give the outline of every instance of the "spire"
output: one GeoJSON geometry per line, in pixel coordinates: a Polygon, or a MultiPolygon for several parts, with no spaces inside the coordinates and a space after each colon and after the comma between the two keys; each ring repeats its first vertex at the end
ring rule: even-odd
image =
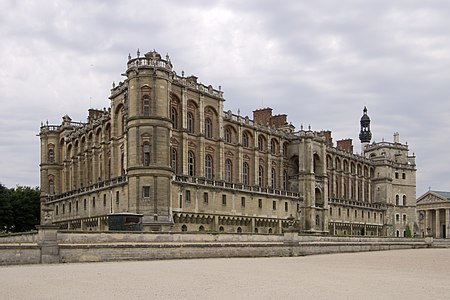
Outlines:
{"type": "Polygon", "coordinates": [[[363,115],[361,118],[360,122],[361,128],[359,136],[361,143],[370,143],[372,136],[370,129],[370,119],[368,115],[367,116],[367,111],[368,111],[366,107],[364,107],[363,111],[363,115]]]}

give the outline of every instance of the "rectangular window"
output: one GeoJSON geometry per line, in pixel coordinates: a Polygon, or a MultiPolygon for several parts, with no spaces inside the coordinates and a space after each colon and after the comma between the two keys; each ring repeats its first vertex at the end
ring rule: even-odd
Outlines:
{"type": "Polygon", "coordinates": [[[399,177],[399,176],[398,172],[395,172],[395,179],[398,179],[399,177]]]}
{"type": "Polygon", "coordinates": [[[273,210],[276,210],[277,208],[276,201],[273,201],[273,210]]]}
{"type": "Polygon", "coordinates": [[[245,198],[246,197],[241,197],[241,206],[244,207],[245,207],[245,203],[246,205],[245,201],[246,203],[245,198]]]}
{"type": "Polygon", "coordinates": [[[75,204],[76,204],[76,212],[80,211],[79,210],[79,203],[77,200],[75,204]]]}
{"type": "Polygon", "coordinates": [[[105,193],[103,196],[103,204],[105,208],[107,204],[107,198],[106,200],[107,197],[105,193]]]}
{"type": "Polygon", "coordinates": [[[150,186],[143,186],[143,198],[148,200],[150,197],[150,186]]]}
{"type": "Polygon", "coordinates": [[[191,195],[190,190],[186,190],[186,195],[185,197],[187,198],[185,200],[187,205],[188,204],[191,202],[191,195]]]}
{"type": "Polygon", "coordinates": [[[402,173],[402,179],[404,179],[405,181],[406,177],[406,173],[402,173]]]}
{"type": "Polygon", "coordinates": [[[118,206],[120,202],[120,198],[119,191],[117,191],[116,194],[116,206],[118,206]]]}
{"type": "Polygon", "coordinates": [[[288,209],[288,202],[285,202],[285,210],[287,213],[288,209]]]}
{"type": "Polygon", "coordinates": [[[396,214],[396,222],[399,222],[400,221],[400,217],[399,214],[396,214]]]}
{"type": "Polygon", "coordinates": [[[181,209],[183,206],[183,196],[181,193],[179,196],[179,205],[181,209]]]}
{"type": "Polygon", "coordinates": [[[261,208],[262,208],[262,199],[258,199],[258,207],[261,208]]]}
{"type": "Polygon", "coordinates": [[[227,201],[226,196],[224,193],[222,196],[222,205],[225,206],[227,205],[227,201]]]}
{"type": "Polygon", "coordinates": [[[94,209],[96,204],[95,201],[96,200],[94,196],[92,202],[92,206],[94,209]]]}
{"type": "Polygon", "coordinates": [[[403,217],[403,222],[406,223],[407,219],[407,215],[405,214],[403,214],[402,219],[403,217]]]}
{"type": "Polygon", "coordinates": [[[87,201],[88,200],[84,199],[84,210],[88,209],[87,208],[87,201]]]}
{"type": "Polygon", "coordinates": [[[207,206],[209,202],[209,196],[207,192],[204,192],[203,198],[204,202],[203,200],[205,206],[207,206]]]}

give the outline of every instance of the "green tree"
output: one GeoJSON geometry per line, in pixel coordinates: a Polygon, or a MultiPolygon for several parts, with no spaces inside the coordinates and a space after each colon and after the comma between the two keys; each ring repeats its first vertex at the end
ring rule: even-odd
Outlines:
{"type": "Polygon", "coordinates": [[[3,232],[8,232],[12,231],[14,222],[13,211],[11,203],[11,191],[4,186],[0,183],[0,233],[3,232]]]}
{"type": "Polygon", "coordinates": [[[40,193],[38,188],[25,187],[21,186],[17,186],[12,192],[11,202],[14,219],[14,229],[11,231],[18,232],[23,232],[27,231],[34,230],[36,225],[40,224],[40,193]]]}
{"type": "Polygon", "coordinates": [[[409,226],[406,226],[405,233],[405,237],[412,237],[412,234],[411,230],[409,226]]]}

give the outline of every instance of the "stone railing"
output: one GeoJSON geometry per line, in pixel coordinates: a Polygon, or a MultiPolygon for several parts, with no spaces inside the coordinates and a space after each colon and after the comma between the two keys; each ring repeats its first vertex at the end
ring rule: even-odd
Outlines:
{"type": "Polygon", "coordinates": [[[59,131],[63,128],[61,127],[68,127],[79,128],[85,125],[85,123],[79,122],[70,122],[70,123],[62,125],[49,125],[48,123],[44,125],[44,124],[41,125],[40,130],[41,133],[55,131],[59,131]]]}
{"type": "Polygon", "coordinates": [[[137,58],[131,59],[127,64],[127,69],[133,68],[134,67],[147,66],[154,67],[163,68],[167,70],[172,70],[172,65],[170,61],[168,61],[161,59],[151,59],[153,58],[148,59],[147,57],[139,57],[137,58]]]}
{"type": "Polygon", "coordinates": [[[78,196],[109,188],[121,185],[126,183],[128,179],[126,175],[122,176],[116,177],[109,180],[101,181],[85,187],[82,187],[56,195],[48,195],[46,198],[46,202],[51,202],[63,200],[76,196],[78,196]]]}
{"type": "Polygon", "coordinates": [[[338,204],[355,207],[363,208],[367,208],[379,210],[386,210],[387,206],[383,204],[373,203],[361,202],[350,200],[341,199],[335,198],[329,198],[328,203],[331,204],[338,204]]]}
{"type": "Polygon", "coordinates": [[[204,178],[184,176],[182,175],[176,175],[174,179],[175,182],[184,183],[195,185],[206,186],[211,186],[226,189],[243,191],[256,193],[270,195],[280,196],[299,199],[301,197],[299,193],[284,190],[274,189],[270,187],[251,186],[239,183],[235,183],[227,182],[219,180],[212,180],[204,178]]]}

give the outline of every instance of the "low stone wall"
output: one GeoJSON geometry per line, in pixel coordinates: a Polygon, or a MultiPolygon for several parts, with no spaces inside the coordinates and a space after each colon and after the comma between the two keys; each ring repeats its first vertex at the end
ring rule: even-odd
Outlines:
{"type": "Polygon", "coordinates": [[[15,234],[0,236],[0,265],[19,264],[34,264],[40,262],[40,256],[41,250],[37,243],[38,239],[38,232],[29,232],[31,233],[15,234]]]}
{"type": "MultiPolygon", "coordinates": [[[[203,258],[234,257],[258,257],[297,256],[317,254],[402,249],[424,248],[433,246],[433,242],[425,239],[408,238],[344,237],[300,235],[293,232],[272,235],[266,234],[206,233],[163,233],[141,232],[98,232],[58,231],[56,226],[39,227],[39,234],[26,234],[22,236],[0,237],[0,264],[27,264],[32,263],[83,262],[134,260],[203,258]]],[[[450,246],[450,240],[445,240],[438,243],[439,247],[450,246]]]]}

